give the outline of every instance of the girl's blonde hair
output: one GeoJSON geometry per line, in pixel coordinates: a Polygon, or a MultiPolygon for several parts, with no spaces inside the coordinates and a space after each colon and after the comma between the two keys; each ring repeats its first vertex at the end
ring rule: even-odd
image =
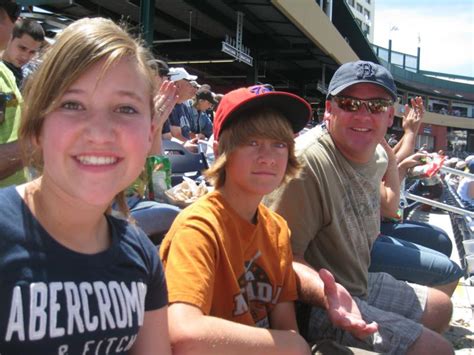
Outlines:
{"type": "Polygon", "coordinates": [[[275,110],[264,108],[266,109],[257,110],[243,114],[238,117],[234,117],[232,122],[219,134],[218,149],[218,157],[212,167],[205,172],[205,175],[215,188],[219,188],[223,186],[225,182],[226,174],[225,169],[228,157],[238,146],[246,143],[252,138],[266,138],[281,141],[286,143],[288,147],[288,161],[286,171],[282,183],[285,183],[291,179],[298,176],[301,169],[301,165],[295,154],[294,134],[290,123],[281,113],[275,110]]]}
{"type": "MultiPolygon", "coordinates": [[[[19,138],[22,149],[25,166],[32,167],[41,174],[43,167],[43,162],[41,149],[37,144],[43,125],[46,116],[58,107],[60,99],[68,88],[95,63],[105,59],[100,80],[110,66],[125,57],[135,59],[138,70],[142,73],[150,88],[150,108],[153,113],[153,94],[155,90],[154,75],[147,62],[152,56],[139,40],[132,38],[126,30],[112,21],[102,18],[84,18],[71,24],[58,36],[56,41],[43,56],[43,61],[37,70],[26,84],[24,92],[24,102],[21,125],[19,131],[19,138]]],[[[122,212],[128,215],[128,211],[123,191],[115,199],[122,212]]]]}

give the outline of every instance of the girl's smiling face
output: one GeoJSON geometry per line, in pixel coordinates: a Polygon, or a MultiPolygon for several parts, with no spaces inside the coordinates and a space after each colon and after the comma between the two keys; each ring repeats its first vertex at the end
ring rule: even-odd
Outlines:
{"type": "Polygon", "coordinates": [[[103,72],[105,59],[96,63],[74,82],[58,100],[58,107],[46,116],[38,142],[42,150],[44,163],[43,182],[59,192],[92,205],[108,205],[119,192],[127,188],[139,174],[144,166],[146,157],[151,145],[153,132],[151,89],[149,84],[133,59],[125,57],[114,63],[103,72]]]}

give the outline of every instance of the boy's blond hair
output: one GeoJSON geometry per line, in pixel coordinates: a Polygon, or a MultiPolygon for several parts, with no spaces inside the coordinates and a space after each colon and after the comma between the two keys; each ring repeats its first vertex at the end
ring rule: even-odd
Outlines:
{"type": "Polygon", "coordinates": [[[229,126],[222,130],[219,136],[218,147],[218,156],[214,164],[204,174],[216,189],[222,187],[225,183],[226,174],[225,170],[228,157],[237,147],[247,142],[252,138],[266,138],[281,141],[286,143],[288,147],[288,161],[286,171],[282,183],[286,183],[291,179],[298,176],[301,166],[295,154],[294,134],[290,123],[282,114],[275,110],[266,108],[249,113],[241,114],[240,117],[235,117],[229,126]]]}

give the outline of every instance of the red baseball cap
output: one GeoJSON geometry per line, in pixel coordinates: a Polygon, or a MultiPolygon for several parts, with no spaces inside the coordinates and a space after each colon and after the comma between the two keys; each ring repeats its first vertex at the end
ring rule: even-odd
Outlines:
{"type": "Polygon", "coordinates": [[[220,102],[214,119],[213,126],[214,139],[218,140],[220,132],[237,116],[245,111],[266,107],[273,109],[281,113],[290,123],[295,134],[304,128],[312,114],[312,109],[308,102],[302,98],[294,94],[280,91],[273,91],[272,87],[268,85],[257,85],[249,87],[236,89],[224,95],[220,102]]]}

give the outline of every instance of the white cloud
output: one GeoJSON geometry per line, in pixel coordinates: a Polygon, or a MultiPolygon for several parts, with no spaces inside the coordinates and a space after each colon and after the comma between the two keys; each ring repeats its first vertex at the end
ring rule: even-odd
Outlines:
{"type": "Polygon", "coordinates": [[[458,1],[458,3],[447,1],[433,5],[420,0],[422,6],[414,7],[403,1],[394,2],[391,6],[390,1],[378,0],[376,4],[375,15],[375,33],[374,42],[378,45],[388,48],[388,39],[392,36],[392,49],[406,53],[416,55],[418,44],[418,36],[421,36],[421,70],[427,70],[469,76],[474,77],[474,1],[458,1]],[[398,26],[398,31],[389,32],[392,26],[398,26]]]}

